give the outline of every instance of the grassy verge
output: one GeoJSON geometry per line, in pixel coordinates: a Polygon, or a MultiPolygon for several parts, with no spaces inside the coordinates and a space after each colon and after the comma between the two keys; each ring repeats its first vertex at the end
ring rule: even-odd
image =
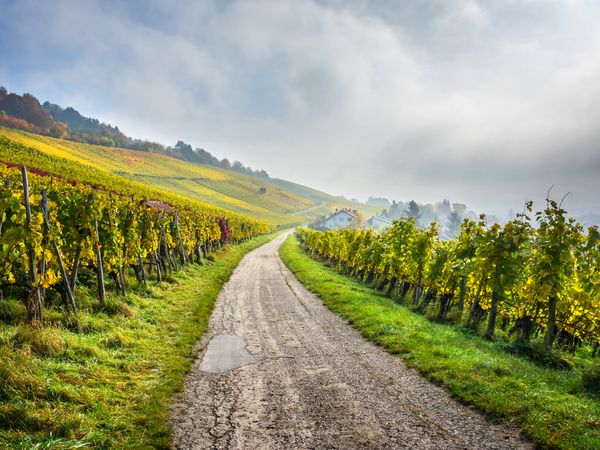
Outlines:
{"type": "Polygon", "coordinates": [[[502,343],[488,341],[455,326],[434,323],[387,298],[378,292],[317,262],[303,252],[294,236],[290,236],[280,248],[280,254],[284,262],[302,283],[321,298],[327,307],[347,320],[366,337],[396,354],[400,354],[407,364],[416,368],[431,380],[444,384],[458,398],[477,407],[488,414],[490,418],[518,424],[527,435],[544,448],[582,449],[600,448],[600,401],[598,397],[587,393],[583,388],[581,372],[575,369],[561,370],[545,367],[506,352],[502,343]]]}
{"type": "Polygon", "coordinates": [[[44,330],[36,331],[18,322],[24,313],[20,302],[10,299],[0,300],[0,448],[170,448],[170,432],[168,422],[169,406],[172,395],[181,389],[184,377],[194,359],[193,346],[205,331],[215,300],[221,288],[241,259],[247,252],[270,240],[274,236],[265,236],[237,246],[229,246],[215,254],[215,263],[185,268],[175,275],[171,283],[164,283],[128,295],[125,300],[110,296],[105,307],[94,306],[88,293],[82,287],[77,296],[83,311],[76,320],[57,310],[47,309],[44,330]]]}

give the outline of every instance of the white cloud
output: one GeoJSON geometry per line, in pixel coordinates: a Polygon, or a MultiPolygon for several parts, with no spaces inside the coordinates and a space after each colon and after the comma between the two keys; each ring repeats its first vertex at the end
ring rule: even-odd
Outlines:
{"type": "Polygon", "coordinates": [[[444,196],[479,207],[517,207],[522,198],[543,195],[550,184],[576,192],[575,206],[599,208],[600,152],[598,148],[600,109],[600,33],[597,29],[600,9],[584,1],[497,2],[468,0],[403,2],[265,1],[152,3],[140,8],[129,4],[62,1],[44,5],[19,2],[9,14],[23,22],[21,52],[37,63],[17,72],[5,70],[43,98],[46,91],[56,100],[115,123],[130,134],[173,142],[178,138],[290,179],[349,196],[381,195],[432,202],[444,196]],[[35,24],[37,33],[26,32],[35,24]]]}
{"type": "Polygon", "coordinates": [[[446,1],[444,5],[443,4],[445,12],[437,21],[437,25],[446,29],[450,28],[467,26],[482,27],[488,24],[490,19],[488,14],[481,6],[477,0],[455,0],[453,1],[446,1]]]}

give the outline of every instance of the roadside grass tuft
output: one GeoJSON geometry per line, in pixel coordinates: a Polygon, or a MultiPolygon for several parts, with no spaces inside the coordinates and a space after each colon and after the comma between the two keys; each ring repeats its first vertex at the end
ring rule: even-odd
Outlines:
{"type": "Polygon", "coordinates": [[[508,351],[504,342],[486,340],[465,329],[446,324],[435,323],[386,297],[381,293],[357,281],[338,273],[316,261],[302,251],[296,237],[290,236],[280,248],[280,257],[304,286],[320,297],[328,308],[341,316],[362,333],[364,337],[401,356],[407,365],[416,368],[429,379],[447,387],[453,396],[484,411],[491,420],[508,422],[517,425],[542,448],[583,449],[600,448],[600,401],[596,394],[600,381],[600,369],[589,361],[580,360],[563,365],[559,356],[540,364],[534,361],[535,355],[521,355],[508,351]]]}
{"type": "Polygon", "coordinates": [[[113,296],[109,296],[103,304],[99,303],[95,303],[93,307],[93,312],[99,312],[104,313],[110,316],[121,315],[127,317],[131,317],[136,314],[136,310],[132,308],[125,302],[118,298],[113,296]]]}
{"type": "Polygon", "coordinates": [[[27,325],[19,325],[16,331],[12,341],[16,347],[25,348],[29,348],[34,353],[40,356],[58,356],[64,353],[66,348],[66,344],[62,334],[59,329],[51,328],[36,329],[27,325]]]}
{"type": "Polygon", "coordinates": [[[27,314],[26,308],[22,301],[19,301],[15,299],[7,298],[9,299],[0,299],[0,322],[12,323],[13,324],[17,323],[25,318],[27,314]]]}
{"type": "Polygon", "coordinates": [[[20,449],[107,448],[171,448],[171,430],[168,422],[171,398],[183,387],[184,377],[195,358],[194,346],[205,331],[218,293],[243,256],[249,251],[272,239],[272,235],[258,238],[240,245],[226,247],[215,253],[214,264],[188,266],[173,276],[174,283],[150,284],[148,288],[134,287],[125,298],[109,291],[106,305],[98,305],[94,299],[95,289],[82,286],[77,293],[80,312],[77,316],[69,315],[58,305],[48,307],[45,312],[44,326],[40,331],[19,323],[23,313],[14,299],[0,299],[0,315],[8,321],[0,320],[0,448],[20,449]]]}

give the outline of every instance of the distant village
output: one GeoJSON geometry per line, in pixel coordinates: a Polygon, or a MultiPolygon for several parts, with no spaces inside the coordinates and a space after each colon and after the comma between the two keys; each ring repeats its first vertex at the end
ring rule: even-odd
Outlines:
{"type": "Polygon", "coordinates": [[[337,209],[328,216],[323,216],[318,219],[310,227],[320,230],[325,230],[345,228],[364,228],[366,227],[375,229],[379,231],[384,229],[391,225],[392,220],[380,214],[372,217],[366,221],[360,212],[355,209],[344,208],[340,209],[337,209]]]}
{"type": "MultiPolygon", "coordinates": [[[[445,199],[434,204],[419,204],[415,201],[403,202],[390,201],[384,198],[370,198],[366,203],[375,206],[381,206],[382,210],[377,214],[367,219],[356,209],[343,208],[337,209],[328,216],[321,216],[310,226],[315,229],[322,230],[329,230],[347,228],[366,228],[373,229],[379,232],[389,227],[395,219],[413,217],[419,227],[426,227],[432,222],[436,222],[439,226],[441,239],[450,239],[459,232],[461,223],[467,218],[477,221],[478,215],[474,212],[468,210],[466,205],[459,203],[453,203],[445,199]]],[[[488,216],[488,222],[503,222],[498,217],[488,216]]],[[[506,220],[513,218],[507,216],[506,220]]],[[[514,213],[510,212],[509,216],[514,213]]]]}

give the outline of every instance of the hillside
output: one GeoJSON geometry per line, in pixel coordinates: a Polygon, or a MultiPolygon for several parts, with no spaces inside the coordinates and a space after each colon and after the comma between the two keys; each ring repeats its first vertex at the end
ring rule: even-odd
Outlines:
{"type": "MultiPolygon", "coordinates": [[[[376,208],[335,197],[317,190],[283,180],[264,178],[206,165],[191,163],[158,153],[80,143],[29,133],[24,131],[0,127],[0,136],[14,142],[18,142],[43,154],[70,161],[86,167],[109,173],[121,179],[131,180],[188,197],[274,224],[287,224],[304,222],[339,207],[350,207],[359,209],[367,216],[374,213],[376,208]]],[[[12,163],[11,156],[0,154],[2,159],[12,163]]],[[[45,167],[37,167],[46,171],[45,167]]]]}

